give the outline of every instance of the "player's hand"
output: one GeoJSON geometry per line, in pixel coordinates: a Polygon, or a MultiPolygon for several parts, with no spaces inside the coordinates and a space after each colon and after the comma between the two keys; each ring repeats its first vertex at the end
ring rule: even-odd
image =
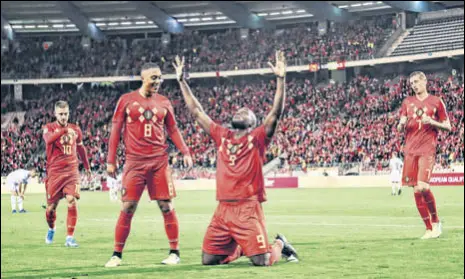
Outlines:
{"type": "Polygon", "coordinates": [[[185,155],[184,158],[184,166],[188,168],[186,169],[190,169],[188,170],[192,169],[193,165],[193,160],[191,156],[189,155],[185,155]]]}
{"type": "Polygon", "coordinates": [[[107,171],[108,175],[114,178],[116,178],[115,172],[116,170],[116,166],[113,164],[107,164],[107,171]]]}
{"type": "Polygon", "coordinates": [[[70,134],[75,140],[77,137],[77,132],[72,129],[73,128],[68,128],[68,134],[70,134]]]}
{"type": "Polygon", "coordinates": [[[283,51],[277,50],[275,56],[276,54],[276,65],[274,65],[270,62],[268,62],[268,64],[272,70],[274,74],[278,77],[284,78],[286,74],[286,59],[283,51]]]}
{"type": "Polygon", "coordinates": [[[425,113],[424,115],[423,113],[422,118],[421,120],[423,124],[430,124],[432,123],[432,119],[431,117],[426,115],[425,113]]]}
{"type": "Polygon", "coordinates": [[[176,73],[176,77],[178,81],[182,81],[183,79],[183,74],[184,64],[185,62],[184,55],[181,60],[180,57],[177,55],[175,58],[175,62],[172,64],[175,69],[176,73]]]}
{"type": "Polygon", "coordinates": [[[20,194],[19,196],[23,201],[25,199],[25,195],[24,194],[20,194]]]}
{"type": "Polygon", "coordinates": [[[92,176],[92,174],[90,170],[89,168],[89,170],[85,170],[86,175],[88,180],[90,181],[92,176]]]}

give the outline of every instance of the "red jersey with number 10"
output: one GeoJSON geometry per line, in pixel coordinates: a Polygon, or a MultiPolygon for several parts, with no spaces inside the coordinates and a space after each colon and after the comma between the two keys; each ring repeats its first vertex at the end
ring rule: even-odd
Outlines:
{"type": "Polygon", "coordinates": [[[46,145],[47,167],[47,174],[49,171],[56,172],[73,172],[78,170],[79,163],[76,150],[77,148],[77,144],[82,142],[82,131],[77,125],[69,123],[65,128],[56,122],[45,124],[44,131],[44,137],[48,137],[52,134],[62,132],[56,140],[46,145]],[[64,133],[65,129],[67,129],[69,133],[64,133]]]}
{"type": "Polygon", "coordinates": [[[442,122],[448,119],[448,117],[444,103],[440,98],[432,95],[429,95],[425,100],[421,101],[415,96],[410,96],[403,101],[401,108],[401,116],[407,117],[406,130],[406,134],[404,150],[404,154],[417,155],[436,155],[436,150],[438,133],[438,129],[430,125],[426,125],[421,122],[422,116],[424,114],[430,117],[435,121],[442,122]]]}
{"type": "Polygon", "coordinates": [[[235,133],[230,130],[213,122],[210,127],[210,133],[218,148],[217,170],[216,174],[217,194],[217,200],[221,201],[240,200],[258,200],[260,203],[266,201],[266,196],[264,182],[264,176],[262,170],[266,148],[271,141],[266,135],[264,125],[255,129],[250,133],[238,139],[234,137],[235,133]]]}

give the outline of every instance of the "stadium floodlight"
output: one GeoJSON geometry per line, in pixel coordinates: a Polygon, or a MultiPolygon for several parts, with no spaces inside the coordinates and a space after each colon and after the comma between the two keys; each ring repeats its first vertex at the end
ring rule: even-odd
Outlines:
{"type": "Polygon", "coordinates": [[[266,16],[269,14],[267,13],[259,13],[256,15],[261,16],[266,16]]]}
{"type": "Polygon", "coordinates": [[[280,13],[284,15],[288,14],[292,14],[294,12],[291,10],[287,10],[289,11],[284,11],[280,13]]]}
{"type": "Polygon", "coordinates": [[[302,9],[303,10],[297,10],[296,13],[305,13],[306,11],[302,9]]]}
{"type": "Polygon", "coordinates": [[[111,22],[107,24],[109,25],[107,26],[116,26],[120,24],[117,22],[111,22]]]}
{"type": "Polygon", "coordinates": [[[65,27],[70,28],[75,28],[76,27],[75,24],[66,24],[65,27]]]}
{"type": "Polygon", "coordinates": [[[177,19],[178,22],[186,22],[189,20],[185,18],[181,18],[183,19],[177,19]]]}
{"type": "Polygon", "coordinates": [[[146,24],[146,22],[144,21],[136,21],[135,24],[137,25],[146,24]]]}
{"type": "Polygon", "coordinates": [[[102,23],[96,23],[96,26],[106,26],[106,23],[102,22],[104,23],[100,22],[102,23]]]}
{"type": "Polygon", "coordinates": [[[21,25],[12,25],[11,27],[14,29],[21,29],[24,27],[21,25]]]}
{"type": "Polygon", "coordinates": [[[55,28],[62,28],[65,26],[62,24],[53,24],[52,27],[55,28]]]}
{"type": "Polygon", "coordinates": [[[195,22],[200,21],[200,18],[190,18],[189,21],[191,22],[195,22]]]}
{"type": "Polygon", "coordinates": [[[350,6],[346,5],[341,5],[337,7],[341,8],[347,8],[350,6]]]}
{"type": "Polygon", "coordinates": [[[228,18],[225,16],[219,16],[215,18],[217,19],[215,20],[224,20],[228,18]]]}
{"type": "Polygon", "coordinates": [[[46,25],[37,25],[37,28],[47,28],[50,26],[46,25]]]}
{"type": "Polygon", "coordinates": [[[281,13],[279,12],[273,12],[268,15],[272,16],[278,15],[281,13]]]}
{"type": "Polygon", "coordinates": [[[133,22],[129,22],[126,21],[124,22],[119,23],[122,25],[131,25],[132,23],[133,22]]]}
{"type": "Polygon", "coordinates": [[[152,21],[148,21],[148,24],[154,24],[154,22],[152,21]]]}
{"type": "Polygon", "coordinates": [[[210,17],[205,17],[200,20],[204,21],[210,21],[214,18],[210,17]]]}
{"type": "Polygon", "coordinates": [[[34,25],[25,25],[24,28],[29,28],[29,29],[37,27],[34,25]]]}
{"type": "Polygon", "coordinates": [[[356,3],[358,4],[351,4],[350,7],[359,7],[363,5],[360,3],[356,3]]]}
{"type": "Polygon", "coordinates": [[[364,6],[374,5],[373,4],[375,3],[371,2],[367,2],[362,4],[364,6]]]}

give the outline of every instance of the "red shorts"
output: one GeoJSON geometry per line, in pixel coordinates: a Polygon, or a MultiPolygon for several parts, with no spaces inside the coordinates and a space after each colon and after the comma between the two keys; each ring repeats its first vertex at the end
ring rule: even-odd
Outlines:
{"type": "Polygon", "coordinates": [[[176,194],[171,174],[171,169],[168,164],[168,160],[164,158],[160,160],[154,160],[150,162],[146,162],[126,161],[123,172],[122,183],[122,201],[139,201],[142,194],[146,185],[147,187],[149,196],[151,200],[169,200],[177,196],[176,194]]]}
{"type": "Polygon", "coordinates": [[[77,169],[75,172],[63,173],[57,173],[49,174],[45,180],[46,194],[48,204],[55,203],[67,195],[71,195],[78,199],[80,198],[80,187],[79,183],[80,179],[77,169]]]}
{"type": "Polygon", "coordinates": [[[265,219],[261,204],[257,201],[244,201],[240,202],[220,202],[215,212],[204,239],[202,251],[211,255],[231,255],[236,249],[238,244],[243,250],[244,254],[248,257],[269,253],[270,249],[267,233],[265,226],[265,219]]]}
{"type": "Polygon", "coordinates": [[[412,155],[406,154],[404,161],[404,164],[402,178],[402,186],[417,186],[419,181],[426,183],[429,183],[431,175],[435,162],[435,155],[428,155],[424,156],[420,155],[412,155]]]}

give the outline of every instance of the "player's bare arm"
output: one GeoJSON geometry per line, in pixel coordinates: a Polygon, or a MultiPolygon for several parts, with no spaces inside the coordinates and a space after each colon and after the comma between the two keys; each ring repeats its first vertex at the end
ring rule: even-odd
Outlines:
{"type": "Polygon", "coordinates": [[[182,93],[185,101],[189,110],[193,115],[195,119],[207,134],[210,134],[210,126],[212,121],[208,115],[204,112],[203,108],[200,103],[197,99],[193,94],[189,86],[183,77],[184,57],[181,59],[177,55],[173,64],[176,71],[176,76],[181,88],[182,93]]]}
{"type": "Polygon", "coordinates": [[[449,131],[451,131],[452,128],[449,119],[445,119],[447,120],[441,122],[437,121],[436,121],[429,116],[428,116],[425,114],[424,113],[421,120],[423,124],[428,124],[442,130],[449,131]]]}
{"type": "Polygon", "coordinates": [[[264,123],[266,134],[270,139],[274,134],[279,121],[284,111],[285,88],[286,62],[284,52],[280,51],[276,51],[276,65],[274,65],[270,62],[267,63],[271,68],[273,72],[277,77],[277,88],[272,109],[271,110],[265,119],[264,123]]]}
{"type": "Polygon", "coordinates": [[[398,125],[397,128],[398,131],[401,132],[404,130],[406,124],[408,119],[407,118],[406,116],[402,116],[398,125]]]}

